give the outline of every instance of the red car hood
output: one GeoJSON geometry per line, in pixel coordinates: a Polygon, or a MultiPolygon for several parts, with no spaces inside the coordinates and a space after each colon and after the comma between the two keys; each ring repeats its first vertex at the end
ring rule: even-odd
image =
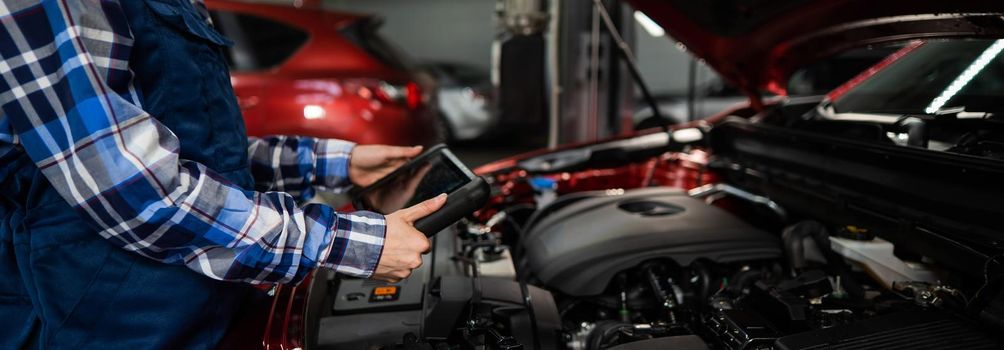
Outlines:
{"type": "Polygon", "coordinates": [[[765,91],[785,96],[788,77],[795,70],[809,63],[853,47],[918,38],[1000,36],[1004,31],[1004,1],[950,0],[643,0],[627,0],[636,8],[661,25],[667,33],[683,44],[693,53],[753,98],[756,105],[760,91],[765,91]]]}

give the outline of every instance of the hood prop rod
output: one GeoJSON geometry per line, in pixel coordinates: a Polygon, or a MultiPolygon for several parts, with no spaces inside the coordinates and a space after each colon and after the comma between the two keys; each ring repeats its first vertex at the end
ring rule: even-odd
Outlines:
{"type": "Polygon", "coordinates": [[[653,116],[660,120],[660,124],[664,132],[669,132],[668,121],[662,114],[656,101],[650,91],[647,84],[643,79],[637,66],[636,59],[630,47],[620,34],[613,22],[607,10],[601,0],[593,0],[594,6],[603,21],[604,25],[617,47],[623,62],[624,62],[641,92],[645,101],[653,111],[653,116]]]}

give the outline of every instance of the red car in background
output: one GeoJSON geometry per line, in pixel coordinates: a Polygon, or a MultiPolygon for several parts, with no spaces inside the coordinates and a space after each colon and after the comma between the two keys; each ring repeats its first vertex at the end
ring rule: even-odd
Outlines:
{"type": "Polygon", "coordinates": [[[232,82],[249,134],[253,136],[281,134],[343,139],[366,144],[393,144],[400,145],[429,144],[437,140],[434,104],[426,103],[432,99],[433,87],[412,71],[406,57],[376,33],[381,22],[378,18],[316,9],[216,0],[205,1],[211,12],[215,28],[235,42],[226,52],[232,82]]]}

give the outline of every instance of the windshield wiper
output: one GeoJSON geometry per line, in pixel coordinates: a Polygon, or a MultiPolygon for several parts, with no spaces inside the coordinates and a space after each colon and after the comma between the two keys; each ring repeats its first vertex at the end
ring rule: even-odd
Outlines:
{"type": "Polygon", "coordinates": [[[957,106],[955,107],[947,107],[939,109],[932,114],[937,117],[948,116],[957,119],[986,119],[994,116],[994,112],[978,111],[966,111],[966,106],[957,106]]]}

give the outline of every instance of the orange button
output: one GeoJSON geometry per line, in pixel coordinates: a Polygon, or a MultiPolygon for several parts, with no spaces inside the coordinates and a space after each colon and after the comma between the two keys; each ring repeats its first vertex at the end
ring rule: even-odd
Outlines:
{"type": "Polygon", "coordinates": [[[383,287],[378,287],[374,289],[373,294],[374,295],[378,296],[393,295],[397,293],[397,286],[385,286],[383,287]]]}

